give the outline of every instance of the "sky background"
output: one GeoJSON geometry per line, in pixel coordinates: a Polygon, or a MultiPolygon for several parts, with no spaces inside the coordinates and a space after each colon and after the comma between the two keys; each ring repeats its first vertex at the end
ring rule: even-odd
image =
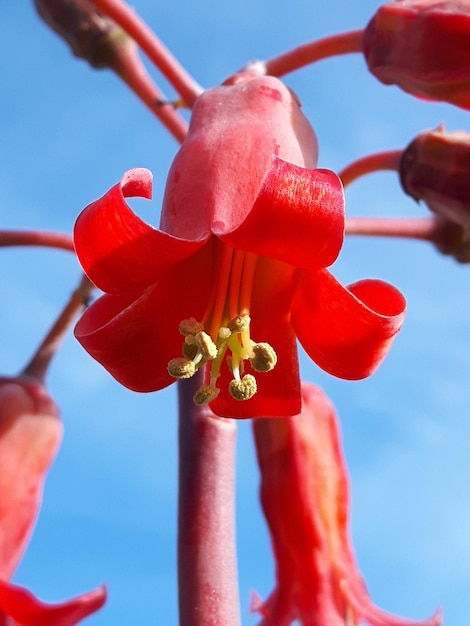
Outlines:
{"type": "MultiPolygon", "coordinates": [[[[323,373],[301,354],[302,377],[324,386],[340,413],[344,445],[351,473],[353,537],[359,565],[375,602],[384,609],[411,618],[425,618],[441,605],[447,626],[468,626],[470,574],[470,381],[470,267],[459,265],[424,243],[349,238],[332,272],[345,284],[368,276],[388,280],[402,290],[409,302],[406,323],[385,363],[371,379],[354,383],[337,380],[323,373]]],[[[65,430],[64,442],[47,481],[44,503],[32,541],[14,579],[46,601],[60,601],[106,582],[110,588],[107,606],[85,623],[91,626],[169,626],[177,623],[176,556],[176,387],[150,395],[135,394],[122,388],[69,337],[51,367],[48,388],[61,407],[65,430]]],[[[0,227],[70,231],[79,211],[117,182],[126,169],[143,165],[154,172],[155,199],[140,213],[156,226],[165,176],[178,145],[158,122],[109,71],[93,72],[85,63],[74,59],[65,44],[38,19],[31,1],[3,2],[0,29],[0,157],[0,227]]],[[[270,57],[311,39],[364,26],[380,3],[373,0],[303,1],[245,0],[229,3],[214,0],[134,1],[135,8],[204,87],[215,86],[251,59],[270,57]]],[[[469,129],[469,114],[450,106],[420,102],[392,87],[384,87],[369,75],[360,55],[327,60],[284,78],[297,92],[320,140],[320,166],[338,170],[354,159],[373,152],[403,147],[418,133],[444,122],[448,130],[469,129]]],[[[38,249],[4,249],[0,251],[0,374],[13,375],[23,367],[79,279],[80,271],[72,254],[38,249]]],[[[272,590],[274,573],[269,541],[258,503],[258,479],[249,422],[239,423],[237,489],[237,531],[243,625],[250,626],[258,621],[248,613],[250,589],[255,589],[264,597],[272,590]]],[[[393,172],[366,177],[346,190],[347,211],[349,215],[420,216],[427,212],[403,195],[393,172]]],[[[154,75],[169,97],[174,97],[156,71],[154,75]]]]}

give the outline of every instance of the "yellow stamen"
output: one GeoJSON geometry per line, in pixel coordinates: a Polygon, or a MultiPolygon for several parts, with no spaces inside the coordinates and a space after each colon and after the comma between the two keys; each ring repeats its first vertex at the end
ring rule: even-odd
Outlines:
{"type": "Polygon", "coordinates": [[[212,401],[219,395],[217,384],[222,365],[226,362],[233,377],[228,390],[233,398],[240,401],[249,400],[257,391],[256,378],[251,374],[243,374],[245,360],[250,360],[253,370],[260,372],[269,372],[276,365],[277,357],[272,347],[266,343],[255,343],[250,336],[250,309],[255,271],[258,257],[254,254],[235,250],[219,241],[214,242],[215,256],[214,265],[215,273],[210,297],[201,322],[191,317],[182,321],[179,328],[180,332],[184,337],[183,350],[183,358],[172,359],[168,366],[169,373],[176,378],[186,378],[191,376],[202,366],[210,362],[209,384],[203,385],[194,395],[194,402],[199,405],[212,401]]]}

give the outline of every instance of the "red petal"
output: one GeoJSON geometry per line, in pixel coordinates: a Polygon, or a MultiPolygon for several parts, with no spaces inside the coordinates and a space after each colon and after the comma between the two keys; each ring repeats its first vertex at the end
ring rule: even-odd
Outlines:
{"type": "Polygon", "coordinates": [[[125,197],[141,196],[147,198],[151,198],[151,173],[144,169],[133,169],[125,173],[120,182],[111,189],[101,198],[88,206],[79,216],[76,222],[74,232],[74,242],[78,258],[85,272],[94,283],[105,292],[116,295],[141,291],[156,281],[160,274],[173,265],[192,255],[204,244],[204,240],[192,241],[176,238],[165,232],[155,229],[143,221],[133,212],[125,201],[125,197]]]}
{"type": "Polygon", "coordinates": [[[227,367],[223,366],[217,387],[221,390],[217,399],[210,403],[210,407],[218,416],[236,418],[269,417],[283,417],[293,415],[300,411],[301,401],[297,349],[295,335],[290,324],[289,313],[295,274],[292,268],[281,263],[262,258],[258,260],[253,287],[252,305],[250,310],[251,322],[250,333],[253,340],[257,342],[268,342],[277,353],[277,364],[272,371],[265,373],[252,372],[249,362],[245,361],[245,372],[254,374],[259,391],[248,401],[235,401],[226,390],[232,378],[227,367]]]}
{"type": "Polygon", "coordinates": [[[406,307],[405,299],[399,291],[387,283],[376,280],[363,280],[345,288],[326,270],[315,272],[302,272],[292,310],[292,323],[299,340],[311,358],[324,370],[338,377],[348,379],[359,379],[368,376],[378,367],[390,348],[391,342],[402,326],[406,307]]]}
{"type": "Polygon", "coordinates": [[[9,579],[20,559],[27,544],[41,504],[44,478],[54,458],[61,441],[62,429],[58,408],[41,384],[25,376],[14,378],[0,378],[0,579],[9,579]]]}
{"type": "Polygon", "coordinates": [[[225,214],[223,224],[214,225],[213,232],[225,242],[236,248],[252,252],[296,266],[311,269],[326,267],[334,262],[338,255],[342,246],[344,231],[344,196],[341,181],[332,171],[319,169],[311,170],[291,164],[278,158],[274,158],[254,204],[244,220],[240,223],[237,215],[225,214]]]}
{"type": "Polygon", "coordinates": [[[176,380],[167,373],[167,365],[170,359],[181,355],[183,338],[179,331],[179,324],[183,319],[191,317],[200,318],[207,303],[211,287],[211,271],[212,245],[209,243],[191,259],[179,264],[163,275],[160,281],[137,298],[130,296],[103,296],[87,309],[75,327],[75,336],[85,349],[123,385],[135,391],[146,392],[164,388],[176,380]]]}
{"type": "Polygon", "coordinates": [[[6,624],[10,624],[9,618],[13,619],[12,626],[73,626],[102,607],[105,603],[107,594],[104,586],[60,604],[48,604],[41,602],[27,590],[4,581],[0,580],[0,622],[4,623],[2,618],[6,619],[6,624]]]}

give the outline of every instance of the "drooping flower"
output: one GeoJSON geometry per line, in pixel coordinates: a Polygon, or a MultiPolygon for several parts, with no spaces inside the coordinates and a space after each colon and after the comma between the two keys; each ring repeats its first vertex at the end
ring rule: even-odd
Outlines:
{"type": "Polygon", "coordinates": [[[289,626],[295,619],[303,626],[355,626],[364,622],[372,626],[438,626],[441,621],[440,612],[424,622],[415,622],[393,616],[378,608],[372,603],[356,563],[349,533],[349,489],[346,463],[342,455],[338,421],[332,404],[320,388],[306,383],[302,384],[303,408],[299,415],[281,420],[254,420],[254,429],[258,459],[261,472],[261,501],[269,528],[276,564],[276,587],[265,603],[255,598],[252,608],[263,616],[260,626],[289,626]]]}
{"type": "Polygon", "coordinates": [[[425,202],[428,208],[450,225],[455,225],[447,239],[443,252],[454,255],[459,262],[470,262],[470,134],[464,131],[447,132],[441,124],[437,129],[421,132],[404,150],[400,164],[400,181],[405,192],[416,200],[425,202]]]}
{"type": "Polygon", "coordinates": [[[448,102],[465,109],[470,109],[470,6],[467,0],[394,0],[381,6],[366,27],[363,42],[364,55],[369,69],[375,77],[387,85],[396,84],[405,91],[421,98],[448,102]]]}
{"type": "Polygon", "coordinates": [[[151,196],[151,174],[143,169],[130,170],[106,195],[86,208],[77,220],[74,236],[77,254],[85,273],[106,294],[89,307],[76,326],[75,334],[81,344],[125,386],[136,391],[152,391],[169,385],[175,378],[189,377],[200,367],[206,364],[206,382],[194,397],[197,403],[211,402],[212,411],[226,417],[276,416],[292,415],[301,410],[296,335],[311,358],[326,371],[348,379],[366,377],[378,366],[403,321],[405,302],[399,291],[381,281],[362,281],[345,289],[324,269],[333,263],[341,249],[344,229],[344,201],[341,183],[332,171],[315,169],[317,157],[316,137],[294,94],[275,78],[242,73],[201,95],[194,106],[188,135],[174,161],[167,182],[159,231],[144,223],[127,207],[126,196],[151,196]]]}
{"type": "Polygon", "coordinates": [[[63,603],[56,605],[42,603],[26,590],[10,583],[9,580],[20,560],[29,540],[41,503],[44,479],[58,449],[62,436],[62,427],[58,407],[42,385],[31,376],[22,375],[15,378],[0,377],[0,624],[7,626],[72,626],[101,607],[106,599],[106,591],[103,587],[63,603]]]}

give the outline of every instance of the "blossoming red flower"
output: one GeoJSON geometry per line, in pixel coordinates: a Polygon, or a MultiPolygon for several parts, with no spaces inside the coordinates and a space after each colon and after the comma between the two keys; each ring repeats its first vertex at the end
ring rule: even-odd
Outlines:
{"type": "Polygon", "coordinates": [[[259,465],[261,472],[261,500],[270,531],[276,563],[276,588],[264,604],[255,597],[253,609],[260,612],[263,618],[260,626],[287,626],[297,619],[302,626],[326,625],[331,626],[348,626],[366,622],[372,626],[439,626],[440,613],[425,622],[414,622],[392,616],[373,605],[356,564],[349,536],[348,520],[349,510],[349,493],[346,463],[342,455],[339,429],[334,408],[321,389],[310,384],[302,384],[303,408],[301,414],[284,420],[254,420],[254,428],[259,465]]]}
{"type": "Polygon", "coordinates": [[[88,309],[76,326],[75,335],[85,348],[124,385],[139,392],[164,388],[176,378],[186,378],[206,364],[206,384],[194,395],[197,403],[211,402],[213,412],[228,417],[275,416],[295,415],[300,409],[300,392],[295,335],[309,354],[324,370],[348,379],[367,377],[378,365],[402,322],[405,308],[404,297],[391,286],[379,281],[363,281],[345,289],[324,269],[335,261],[342,245],[344,226],[344,203],[341,183],[333,172],[316,169],[317,147],[314,131],[302,113],[297,98],[278,79],[239,73],[220,86],[203,93],[195,103],[188,135],[174,161],[167,182],[159,231],[140,220],[127,206],[125,196],[151,196],[151,176],[147,170],[131,170],[104,197],[87,207],[77,220],[74,236],[77,254],[86,274],[106,294],[88,309]]]}
{"type": "Polygon", "coordinates": [[[384,84],[395,84],[413,95],[427,99],[445,101],[470,110],[470,6],[467,0],[395,0],[380,7],[366,28],[364,38],[364,53],[370,71],[384,84]]]}
{"type": "Polygon", "coordinates": [[[15,378],[0,378],[0,599],[0,624],[15,626],[72,626],[100,608],[106,600],[106,591],[104,587],[57,605],[42,603],[26,590],[8,582],[22,555],[29,539],[41,503],[44,478],[55,456],[62,437],[62,424],[59,417],[58,407],[42,385],[30,376],[23,375],[15,378]]]}

